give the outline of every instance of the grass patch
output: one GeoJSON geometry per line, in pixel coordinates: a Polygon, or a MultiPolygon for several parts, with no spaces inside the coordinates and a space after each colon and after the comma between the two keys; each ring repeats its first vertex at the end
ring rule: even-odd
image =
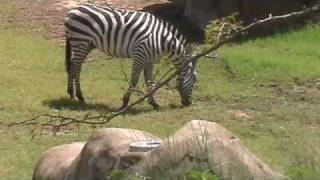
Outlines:
{"type": "Polygon", "coordinates": [[[226,48],[222,48],[220,51],[233,73],[240,77],[257,83],[264,84],[272,82],[280,83],[286,85],[291,85],[298,80],[312,79],[319,78],[320,70],[319,62],[320,60],[320,50],[319,43],[320,39],[319,34],[319,26],[315,25],[314,26],[310,25],[298,31],[291,31],[284,33],[279,33],[270,38],[263,38],[254,40],[235,46],[230,46],[226,48]]]}
{"type": "MultiPolygon", "coordinates": [[[[136,106],[126,115],[115,118],[111,123],[95,127],[127,127],[147,131],[162,137],[169,135],[186,122],[192,119],[205,119],[218,122],[240,137],[245,144],[262,159],[275,169],[293,176],[303,176],[306,168],[318,171],[308,160],[315,159],[314,164],[319,164],[319,153],[306,151],[307,148],[319,149],[319,130],[320,98],[316,80],[320,78],[320,26],[309,26],[300,30],[281,34],[236,45],[227,46],[219,50],[220,58],[216,60],[203,58],[199,61],[198,70],[199,75],[197,87],[194,92],[194,105],[189,108],[181,108],[177,92],[164,88],[155,95],[162,108],[158,113],[145,103],[136,106]],[[290,160],[305,157],[299,164],[290,160]],[[295,91],[298,82],[303,91],[295,91]],[[314,146],[301,146],[313,143],[314,146]],[[296,146],[293,142],[298,142],[300,146],[296,146]],[[310,156],[302,156],[307,152],[310,156]]],[[[108,112],[118,107],[121,103],[121,98],[127,87],[127,83],[122,73],[119,59],[107,59],[97,53],[93,53],[90,61],[84,65],[81,79],[84,95],[88,101],[86,105],[68,100],[66,90],[66,74],[64,68],[64,50],[54,43],[45,39],[40,35],[24,33],[21,29],[14,29],[0,26],[0,70],[1,74],[0,83],[0,122],[15,122],[27,119],[42,112],[53,113],[59,112],[64,115],[79,116],[88,113],[108,112]]],[[[71,132],[54,137],[45,132],[33,138],[26,127],[18,127],[8,130],[0,127],[0,180],[21,180],[30,179],[35,162],[41,152],[48,148],[59,144],[76,141],[85,141],[95,128],[84,126],[80,126],[71,132]]],[[[128,75],[131,61],[123,61],[123,67],[128,75]]],[[[160,70],[167,67],[165,63],[156,65],[160,70]]],[[[320,173],[311,173],[317,177],[320,173]]],[[[304,175],[309,176],[310,172],[304,175]]]]}

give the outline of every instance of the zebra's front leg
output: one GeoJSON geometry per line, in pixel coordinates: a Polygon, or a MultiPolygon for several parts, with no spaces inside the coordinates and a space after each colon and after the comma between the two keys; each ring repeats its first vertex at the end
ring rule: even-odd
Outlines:
{"type": "MultiPolygon", "coordinates": [[[[76,75],[75,81],[76,95],[77,99],[81,102],[85,102],[85,100],[82,94],[80,82],[80,72],[76,75]]],[[[80,64],[80,69],[79,71],[81,71],[81,66],[80,64]]]]}
{"type": "MultiPolygon", "coordinates": [[[[147,87],[147,92],[150,92],[151,91],[154,84],[153,77],[153,65],[150,61],[148,64],[147,62],[144,68],[144,77],[145,83],[147,87]]],[[[159,110],[160,108],[159,104],[155,101],[153,94],[148,97],[148,102],[155,110],[159,110]]]]}
{"type": "Polygon", "coordinates": [[[131,78],[128,90],[127,91],[124,95],[123,98],[123,103],[121,107],[117,110],[117,112],[125,110],[128,106],[129,102],[132,92],[133,89],[136,88],[137,85],[139,80],[139,77],[143,68],[144,63],[140,63],[136,61],[133,62],[133,63],[131,75],[131,78]]]}

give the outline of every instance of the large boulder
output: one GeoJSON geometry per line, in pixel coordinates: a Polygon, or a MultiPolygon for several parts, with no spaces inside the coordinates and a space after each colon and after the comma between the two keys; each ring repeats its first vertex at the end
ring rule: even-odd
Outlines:
{"type": "Polygon", "coordinates": [[[274,171],[267,165],[245,147],[238,138],[221,126],[213,122],[198,120],[193,120],[188,123],[171,136],[162,141],[157,137],[145,132],[135,130],[119,128],[108,128],[100,129],[93,133],[86,144],[82,143],[75,143],[54,147],[43,153],[34,171],[33,180],[103,180],[111,172],[117,169],[122,170],[126,170],[130,173],[139,174],[146,176],[153,174],[169,175],[173,168],[179,167],[184,163],[205,163],[220,177],[233,180],[252,179],[268,179],[273,180],[282,179],[283,177],[274,171]],[[137,141],[161,141],[160,147],[149,152],[132,152],[130,148],[130,144],[137,141]]]}
{"type": "Polygon", "coordinates": [[[135,165],[137,163],[144,157],[145,153],[143,152],[129,152],[129,146],[132,142],[141,141],[162,141],[157,137],[145,132],[135,130],[119,128],[105,128],[98,130],[92,134],[86,144],[82,142],[62,145],[51,148],[43,153],[38,161],[33,174],[33,180],[103,180],[107,174],[116,169],[124,170],[131,166],[135,165]]]}
{"type": "Polygon", "coordinates": [[[38,161],[34,170],[32,180],[63,180],[69,168],[73,161],[80,153],[85,143],[83,142],[77,142],[75,143],[62,145],[51,148],[43,153],[38,161]]]}
{"type": "Polygon", "coordinates": [[[169,171],[172,165],[177,165],[186,160],[193,161],[203,161],[208,164],[211,169],[223,179],[241,180],[246,179],[269,179],[271,180],[282,179],[282,176],[272,170],[268,165],[263,162],[243,145],[238,138],[221,126],[213,122],[198,120],[193,120],[188,123],[179,130],[173,135],[163,141],[160,147],[148,153],[143,161],[142,161],[131,170],[134,172],[138,172],[146,176],[150,175],[148,172],[155,174],[169,171]]]}
{"type": "Polygon", "coordinates": [[[89,139],[82,151],[79,155],[73,162],[66,177],[65,176],[65,180],[100,180],[105,179],[105,176],[115,169],[124,170],[134,165],[140,161],[144,156],[145,152],[129,152],[129,146],[132,142],[141,141],[161,141],[158,137],[152,135],[146,132],[135,130],[119,128],[106,128],[97,130],[89,139]]]}

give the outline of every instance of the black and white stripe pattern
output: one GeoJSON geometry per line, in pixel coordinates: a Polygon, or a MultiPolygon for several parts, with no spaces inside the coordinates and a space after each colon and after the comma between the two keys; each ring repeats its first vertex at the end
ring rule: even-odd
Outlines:
{"type": "MultiPolygon", "coordinates": [[[[66,67],[68,75],[68,92],[73,99],[75,96],[80,100],[84,100],[81,91],[79,79],[82,64],[92,49],[96,48],[105,53],[116,57],[133,58],[133,62],[132,71],[129,88],[123,99],[123,107],[127,106],[131,94],[131,90],[136,87],[141,71],[144,70],[144,76],[147,87],[151,87],[153,83],[152,74],[153,65],[159,57],[168,53],[177,69],[181,68],[190,57],[189,47],[185,39],[174,27],[151,14],[146,12],[122,10],[106,6],[106,7],[90,4],[84,4],[69,11],[65,18],[66,42],[66,67]]],[[[191,105],[191,99],[192,89],[196,81],[194,64],[190,63],[184,67],[177,77],[178,83],[178,88],[184,105],[191,105]]],[[[149,103],[156,109],[158,106],[153,97],[149,97],[149,103]]]]}

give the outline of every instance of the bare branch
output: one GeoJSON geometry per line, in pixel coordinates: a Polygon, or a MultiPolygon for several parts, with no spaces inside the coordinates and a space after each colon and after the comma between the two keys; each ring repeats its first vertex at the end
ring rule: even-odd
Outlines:
{"type": "Polygon", "coordinates": [[[221,35],[222,37],[224,26],[225,28],[225,24],[224,22],[219,30],[218,36],[217,37],[217,41],[215,42],[219,43],[220,41],[221,35]]]}

